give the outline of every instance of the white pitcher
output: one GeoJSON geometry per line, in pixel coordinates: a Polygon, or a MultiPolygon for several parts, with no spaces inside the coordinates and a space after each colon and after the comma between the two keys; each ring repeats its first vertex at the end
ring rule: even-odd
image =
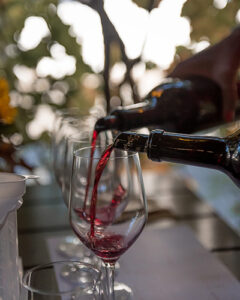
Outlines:
{"type": "Polygon", "coordinates": [[[26,177],[10,173],[0,173],[0,300],[19,300],[19,284],[18,247],[17,224],[17,209],[22,205],[22,197],[25,192],[25,185],[26,177]]]}

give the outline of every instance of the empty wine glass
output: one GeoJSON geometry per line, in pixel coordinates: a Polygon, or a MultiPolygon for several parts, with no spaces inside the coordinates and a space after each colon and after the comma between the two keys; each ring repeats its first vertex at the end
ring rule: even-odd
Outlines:
{"type": "MultiPolygon", "coordinates": [[[[68,207],[71,176],[73,159],[73,155],[76,150],[83,148],[90,147],[92,143],[93,137],[93,131],[86,130],[86,131],[83,130],[79,132],[68,136],[67,136],[65,140],[65,146],[63,168],[64,169],[62,181],[62,190],[64,201],[68,207]]],[[[99,132],[96,141],[94,142],[96,146],[100,146],[105,147],[112,143],[113,141],[113,133],[110,131],[105,131],[103,132],[99,132]]]]}
{"type": "Polygon", "coordinates": [[[88,110],[81,110],[76,107],[68,109],[60,110],[56,111],[53,130],[51,135],[52,147],[53,169],[57,183],[59,184],[60,188],[62,188],[62,183],[64,171],[64,162],[66,146],[66,138],[71,135],[76,134],[80,132],[87,131],[93,131],[94,126],[98,118],[102,116],[102,111],[97,108],[92,108],[88,110]]]}
{"type": "Polygon", "coordinates": [[[95,300],[100,300],[102,288],[101,287],[101,272],[94,266],[82,262],[70,261],[59,261],[37,266],[27,271],[23,278],[20,290],[20,300],[95,300]],[[71,267],[71,272],[75,274],[75,282],[69,282],[67,272],[71,267]],[[67,270],[64,273],[63,270],[67,270]]]}
{"type": "Polygon", "coordinates": [[[69,207],[70,223],[78,238],[104,262],[106,269],[106,285],[104,299],[112,300],[117,299],[131,299],[132,295],[131,290],[123,285],[123,289],[114,290],[114,268],[115,264],[119,258],[135,241],[142,231],[147,219],[147,207],[139,158],[137,153],[115,149],[109,146],[102,156],[103,148],[97,147],[92,158],[91,155],[92,151],[91,147],[85,148],[75,151],[72,171],[70,195],[70,203],[69,207]],[[134,200],[135,211],[128,211],[128,205],[134,200]],[[92,163],[91,173],[89,177],[89,167],[92,163]]]}
{"type": "MultiPolygon", "coordinates": [[[[78,107],[74,107],[66,109],[58,110],[56,111],[54,125],[51,137],[52,145],[52,162],[55,178],[61,190],[63,197],[63,199],[67,206],[68,200],[68,196],[69,194],[65,184],[65,180],[67,179],[66,170],[66,161],[67,141],[68,137],[74,135],[78,134],[79,138],[81,134],[81,137],[82,146],[86,146],[90,145],[90,136],[92,133],[96,120],[103,115],[103,110],[98,107],[99,106],[95,106],[88,109],[81,109],[78,107]],[[82,132],[88,131],[88,137],[85,136],[83,141],[83,136],[82,132]]],[[[68,236],[59,244],[59,252],[63,255],[69,257],[73,257],[80,258],[83,256],[83,246],[78,246],[80,245],[79,240],[72,236],[68,236]]],[[[89,251],[84,254],[87,261],[89,252],[89,251]]],[[[71,171],[70,173],[67,171],[70,177],[71,171]]],[[[69,150],[68,153],[72,154],[69,150]]]]}
{"type": "MultiPolygon", "coordinates": [[[[53,168],[56,180],[61,190],[65,204],[68,206],[69,188],[69,184],[71,173],[73,151],[78,147],[88,146],[91,145],[92,132],[97,119],[103,115],[103,111],[97,107],[93,107],[88,110],[81,110],[78,108],[74,108],[57,111],[52,134],[52,146],[53,168]]],[[[99,266],[99,259],[95,256],[74,236],[67,236],[59,243],[57,251],[63,256],[76,259],[99,266]]],[[[69,280],[71,280],[71,272],[69,272],[69,280]]]]}

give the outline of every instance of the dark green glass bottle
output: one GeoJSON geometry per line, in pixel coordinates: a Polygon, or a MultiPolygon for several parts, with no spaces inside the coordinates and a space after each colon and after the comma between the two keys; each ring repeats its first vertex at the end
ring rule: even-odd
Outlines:
{"type": "Polygon", "coordinates": [[[166,132],[163,130],[152,130],[150,135],[146,135],[129,132],[120,133],[114,141],[114,147],[116,148],[140,152],[146,152],[149,159],[160,162],[161,161],[165,161],[209,168],[216,169],[225,173],[240,187],[240,129],[233,134],[224,138],[205,136],[201,136],[185,134],[166,132]]]}
{"type": "Polygon", "coordinates": [[[162,84],[153,89],[142,103],[123,107],[115,110],[109,115],[98,120],[95,127],[97,131],[112,129],[123,131],[146,127],[152,129],[159,128],[174,132],[192,133],[204,129],[223,123],[222,114],[222,97],[220,87],[213,81],[207,78],[198,76],[193,76],[183,80],[171,78],[167,78],[162,84]]]}

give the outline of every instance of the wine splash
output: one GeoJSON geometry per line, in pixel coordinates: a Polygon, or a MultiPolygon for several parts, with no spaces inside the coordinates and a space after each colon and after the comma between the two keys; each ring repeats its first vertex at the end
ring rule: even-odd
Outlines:
{"type": "MultiPolygon", "coordinates": [[[[97,226],[106,226],[112,223],[117,214],[117,209],[120,204],[123,203],[124,199],[126,195],[126,191],[122,186],[120,183],[117,188],[115,190],[110,205],[106,205],[102,207],[96,208],[94,221],[94,225],[97,226]]],[[[91,223],[90,210],[92,209],[86,205],[85,209],[77,208],[76,207],[75,212],[78,214],[79,218],[83,219],[89,223],[91,223]]]]}

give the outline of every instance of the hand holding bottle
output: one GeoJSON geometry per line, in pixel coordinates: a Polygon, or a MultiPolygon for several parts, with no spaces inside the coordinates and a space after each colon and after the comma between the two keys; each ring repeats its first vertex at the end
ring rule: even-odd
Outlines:
{"type": "Polygon", "coordinates": [[[200,75],[211,79],[217,83],[221,87],[223,102],[223,117],[226,122],[232,121],[233,120],[238,97],[237,88],[237,75],[240,64],[240,26],[238,26],[225,38],[216,44],[200,52],[188,59],[178,64],[174,70],[168,75],[171,77],[185,78],[192,75],[200,75]]]}

